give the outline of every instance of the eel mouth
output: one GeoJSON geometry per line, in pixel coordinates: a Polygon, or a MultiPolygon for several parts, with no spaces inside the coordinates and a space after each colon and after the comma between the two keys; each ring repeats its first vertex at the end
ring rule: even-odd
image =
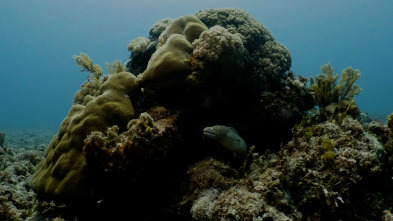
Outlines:
{"type": "Polygon", "coordinates": [[[203,133],[203,137],[206,138],[217,139],[218,137],[218,135],[216,131],[212,128],[207,127],[209,128],[204,128],[203,133]]]}

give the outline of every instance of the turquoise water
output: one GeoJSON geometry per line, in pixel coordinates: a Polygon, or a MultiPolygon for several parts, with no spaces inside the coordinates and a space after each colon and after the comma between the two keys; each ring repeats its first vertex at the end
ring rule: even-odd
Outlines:
{"type": "Polygon", "coordinates": [[[339,74],[347,66],[359,69],[362,75],[358,83],[364,91],[355,99],[362,111],[384,117],[393,111],[393,76],[391,72],[393,68],[392,56],[393,46],[393,5],[391,1],[342,0],[319,1],[291,0],[273,1],[261,0],[239,1],[222,0],[208,1],[191,1],[187,0],[169,1],[103,1],[48,1],[22,1],[2,0],[0,6],[0,128],[57,128],[67,113],[72,103],[73,95],[87,78],[87,73],[80,73],[71,56],[82,52],[86,53],[97,63],[104,67],[105,62],[116,60],[128,61],[127,43],[139,36],[146,36],[151,26],[157,21],[166,17],[174,18],[208,8],[234,7],[244,9],[267,27],[279,42],[283,43],[290,51],[292,56],[292,70],[305,76],[312,76],[318,74],[321,65],[330,62],[339,74]]]}

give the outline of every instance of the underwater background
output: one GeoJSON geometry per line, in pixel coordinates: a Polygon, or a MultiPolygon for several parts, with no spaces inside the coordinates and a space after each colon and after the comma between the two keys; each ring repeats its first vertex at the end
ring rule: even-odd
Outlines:
{"type": "Polygon", "coordinates": [[[72,55],[77,55],[81,52],[87,53],[100,66],[117,59],[125,63],[128,59],[127,43],[139,36],[144,36],[155,22],[163,18],[176,18],[182,15],[197,13],[200,9],[230,7],[242,9],[246,11],[269,29],[278,41],[288,48],[292,57],[292,72],[308,77],[314,76],[320,72],[320,66],[329,62],[338,73],[348,66],[359,69],[361,76],[357,83],[364,90],[356,98],[356,102],[362,111],[374,115],[378,115],[383,121],[392,110],[393,80],[392,72],[393,68],[393,4],[389,1],[346,0],[316,1],[299,0],[295,1],[288,0],[272,1],[261,0],[241,1],[222,0],[210,1],[155,1],[151,0],[143,1],[75,1],[17,1],[5,0],[0,2],[0,64],[1,68],[0,81],[0,129],[41,128],[57,129],[71,106],[74,93],[87,78],[88,73],[80,73],[79,67],[75,65],[72,55]]]}
{"type": "Polygon", "coordinates": [[[393,5],[388,1],[284,1],[0,1],[0,182],[0,220],[66,221],[71,220],[295,220],[393,220],[393,87],[392,67],[393,5]]]}

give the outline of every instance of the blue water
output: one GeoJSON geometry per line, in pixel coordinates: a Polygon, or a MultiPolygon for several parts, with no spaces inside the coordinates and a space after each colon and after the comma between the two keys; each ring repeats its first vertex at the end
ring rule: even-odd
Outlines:
{"type": "Polygon", "coordinates": [[[104,67],[105,62],[116,60],[126,61],[129,55],[127,44],[138,36],[147,36],[150,28],[156,21],[167,17],[174,18],[208,8],[236,7],[245,10],[266,26],[279,42],[283,43],[290,51],[293,59],[292,70],[305,76],[318,75],[320,66],[330,61],[338,73],[348,66],[359,69],[362,75],[358,82],[363,92],[355,98],[362,111],[375,115],[385,116],[393,111],[393,14],[393,2],[386,0],[322,0],[249,0],[245,1],[217,0],[212,1],[204,0],[193,1],[185,0],[128,0],[114,1],[102,0],[67,1],[39,0],[30,1],[1,0],[0,5],[0,128],[57,128],[71,107],[73,95],[87,78],[87,74],[79,72],[79,68],[74,63],[71,55],[77,55],[81,52],[87,53],[94,61],[104,67]]]}

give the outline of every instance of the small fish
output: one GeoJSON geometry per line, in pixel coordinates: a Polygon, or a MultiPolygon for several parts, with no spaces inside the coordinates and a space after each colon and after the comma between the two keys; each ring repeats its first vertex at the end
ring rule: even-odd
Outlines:
{"type": "Polygon", "coordinates": [[[204,138],[207,138],[215,140],[219,143],[225,148],[231,151],[236,154],[240,157],[245,157],[247,150],[247,146],[244,140],[240,137],[238,133],[234,128],[221,125],[214,125],[216,126],[208,127],[204,128],[203,133],[204,138]]]}

